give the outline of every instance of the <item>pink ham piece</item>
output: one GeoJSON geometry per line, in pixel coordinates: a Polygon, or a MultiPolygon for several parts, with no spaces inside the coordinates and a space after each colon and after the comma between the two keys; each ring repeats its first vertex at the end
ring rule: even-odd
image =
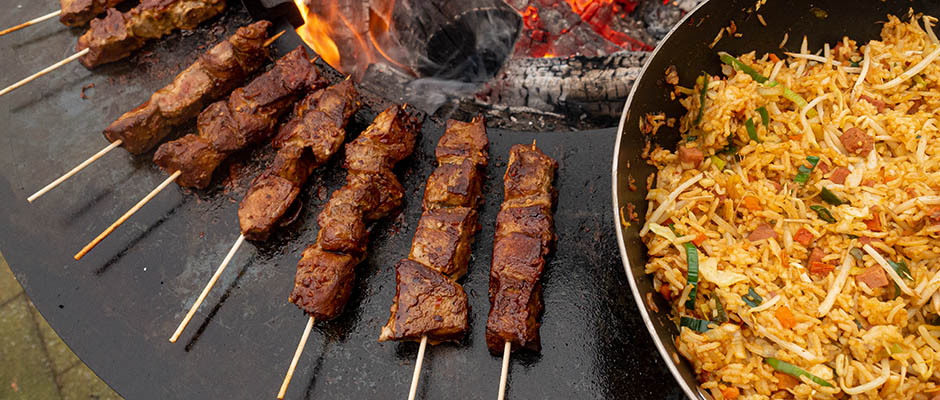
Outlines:
{"type": "Polygon", "coordinates": [[[855,277],[857,282],[864,282],[869,287],[873,289],[886,286],[890,283],[883,268],[879,265],[875,265],[867,268],[860,274],[855,277]]]}
{"type": "Polygon", "coordinates": [[[752,242],[770,238],[776,239],[777,235],[772,226],[766,223],[760,225],[748,235],[748,240],[752,241],[752,242]]]}

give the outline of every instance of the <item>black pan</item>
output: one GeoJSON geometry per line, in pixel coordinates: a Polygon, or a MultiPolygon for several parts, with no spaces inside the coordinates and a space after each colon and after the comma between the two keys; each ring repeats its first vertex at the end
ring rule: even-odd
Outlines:
{"type": "MultiPolygon", "coordinates": [[[[807,36],[809,50],[818,49],[825,43],[832,45],[846,35],[860,43],[877,38],[887,15],[892,14],[905,19],[911,11],[940,16],[940,2],[917,0],[870,0],[850,1],[840,0],[792,1],[770,0],[755,11],[755,0],[712,0],[704,3],[684,18],[664,39],[654,51],[628,98],[621,121],[613,159],[612,176],[614,218],[622,259],[638,308],[661,355],[681,387],[690,398],[704,398],[697,388],[696,378],[690,364],[677,356],[673,338],[679,333],[674,323],[669,320],[669,304],[659,295],[651,296],[659,313],[647,303],[647,294],[652,291],[652,279],[644,273],[646,249],[637,234],[647,210],[645,181],[655,170],[644,161],[641,154],[648,138],[639,132],[639,120],[645,113],[664,111],[668,117],[680,117],[684,111],[677,101],[670,100],[664,78],[664,70],[671,65],[676,65],[681,83],[688,87],[704,70],[713,75],[720,73],[720,64],[716,52],[725,51],[735,55],[755,50],[760,54],[768,52],[798,51],[803,35],[807,36]],[[629,203],[635,204],[640,220],[625,228],[621,227],[619,210],[629,203]],[[733,20],[741,37],[724,37],[712,48],[708,47],[720,30],[729,25],[733,20]],[[790,36],[784,49],[778,48],[785,34],[790,36]],[[629,190],[631,176],[635,179],[638,190],[629,190]],[[768,25],[763,26],[757,17],[758,12],[768,25]]],[[[663,127],[653,139],[652,144],[674,149],[679,138],[678,130],[663,127]]]]}

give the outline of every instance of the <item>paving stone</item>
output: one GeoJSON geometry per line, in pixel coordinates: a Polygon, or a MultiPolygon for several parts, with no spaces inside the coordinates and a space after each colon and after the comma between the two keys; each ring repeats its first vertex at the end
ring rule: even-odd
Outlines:
{"type": "Polygon", "coordinates": [[[2,304],[8,300],[18,295],[22,292],[22,288],[18,282],[16,281],[12,272],[9,268],[6,262],[0,253],[0,304],[2,304]]]}
{"type": "Polygon", "coordinates": [[[62,386],[63,400],[121,400],[121,397],[102,381],[85,365],[82,363],[68,370],[59,377],[59,381],[62,386]]]}
{"type": "Polygon", "coordinates": [[[60,399],[51,364],[43,350],[40,333],[36,330],[29,304],[25,295],[10,301],[0,308],[0,399],[60,399]]]}
{"type": "Polygon", "coordinates": [[[33,315],[45,344],[46,350],[55,374],[59,374],[81,361],[78,358],[55,332],[34,306],[31,308],[33,315]]]}

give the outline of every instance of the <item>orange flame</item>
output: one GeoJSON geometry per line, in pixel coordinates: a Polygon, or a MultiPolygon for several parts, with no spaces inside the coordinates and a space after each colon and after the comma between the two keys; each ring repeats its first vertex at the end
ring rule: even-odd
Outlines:
{"type": "Polygon", "coordinates": [[[341,64],[341,58],[339,49],[331,37],[333,30],[329,24],[324,22],[315,14],[311,13],[304,0],[294,0],[305,23],[296,29],[296,31],[303,41],[313,47],[315,52],[326,62],[335,69],[340,70],[341,64]]]}

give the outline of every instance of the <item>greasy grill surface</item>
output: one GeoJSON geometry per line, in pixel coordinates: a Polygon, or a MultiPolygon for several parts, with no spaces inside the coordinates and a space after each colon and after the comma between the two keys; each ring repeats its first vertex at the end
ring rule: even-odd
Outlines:
{"type": "Polygon", "coordinates": [[[268,36],[267,31],[271,24],[267,21],[260,21],[251,25],[239,28],[235,34],[211,48],[186,69],[179,73],[170,84],[154,93],[148,101],[121,116],[104,130],[105,137],[110,141],[122,140],[124,148],[134,154],[141,154],[150,150],[164,139],[178,126],[194,118],[210,102],[227,95],[251,76],[267,61],[268,52],[264,44],[268,36]]]}
{"type": "Polygon", "coordinates": [[[221,12],[225,8],[226,0],[143,0],[137,6],[126,12],[121,12],[115,9],[108,9],[106,16],[91,21],[89,30],[78,39],[76,52],[88,48],[90,52],[78,60],[89,69],[124,58],[144,45],[148,40],[161,38],[177,29],[194,29],[197,25],[221,12]]]}
{"type": "Polygon", "coordinates": [[[278,149],[273,162],[264,172],[255,179],[240,205],[238,214],[242,234],[249,240],[262,241],[267,239],[271,231],[293,205],[303,186],[314,169],[324,165],[340,148],[346,137],[346,125],[350,118],[361,106],[356,89],[351,81],[346,80],[327,88],[312,92],[296,105],[291,119],[283,125],[274,141],[274,147],[278,149]]]}
{"type": "Polygon", "coordinates": [[[486,326],[486,342],[492,354],[502,354],[505,342],[510,342],[512,349],[526,348],[537,351],[541,349],[539,330],[541,314],[543,310],[541,277],[546,263],[546,257],[551,250],[555,237],[553,230],[552,211],[555,193],[553,183],[558,163],[533,145],[514,145],[510,151],[509,165],[504,176],[504,200],[497,218],[497,222],[490,275],[490,288],[489,295],[491,307],[486,326]]]}
{"type": "Polygon", "coordinates": [[[175,181],[181,186],[188,187],[205,188],[209,183],[213,173],[222,161],[234,152],[262,142],[272,136],[278,119],[302,93],[322,87],[326,83],[320,76],[313,62],[309,61],[305,48],[301,46],[276,61],[274,67],[256,78],[247,85],[233,91],[227,100],[218,101],[210,105],[199,114],[197,124],[199,135],[189,134],[179,139],[160,145],[154,156],[154,163],[169,172],[181,171],[182,175],[175,181]]]}
{"type": "Polygon", "coordinates": [[[404,190],[391,168],[411,154],[421,125],[418,120],[404,111],[403,107],[392,106],[378,115],[370,126],[352,142],[346,146],[346,158],[344,166],[347,170],[346,185],[335,191],[317,219],[320,227],[316,243],[306,249],[297,265],[294,288],[288,299],[318,321],[333,319],[341,313],[350,295],[355,278],[354,268],[364,259],[368,235],[367,224],[386,216],[401,206],[404,190]]]}
{"type": "Polygon", "coordinates": [[[60,0],[60,22],[65,25],[76,27],[84,25],[106,10],[116,6],[125,0],[60,0]]]}
{"type": "Polygon", "coordinates": [[[438,166],[429,178],[426,186],[423,205],[424,210],[414,237],[409,258],[401,261],[396,266],[396,294],[387,324],[382,328],[379,341],[396,340],[420,341],[426,335],[432,344],[444,341],[460,341],[469,328],[467,297],[462,287],[455,281],[466,274],[471,252],[471,243],[475,234],[479,229],[477,208],[482,200],[482,183],[488,161],[489,142],[483,118],[479,116],[469,123],[451,120],[436,149],[438,166]]]}

